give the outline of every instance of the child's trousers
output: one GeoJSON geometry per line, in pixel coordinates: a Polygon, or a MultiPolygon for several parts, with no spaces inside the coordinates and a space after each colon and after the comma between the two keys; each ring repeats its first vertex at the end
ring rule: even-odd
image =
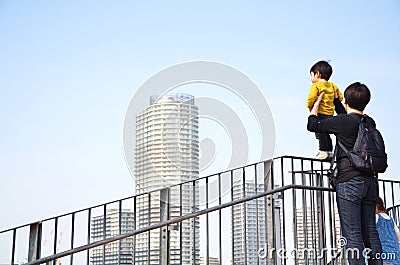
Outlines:
{"type": "MultiPolygon", "coordinates": [[[[321,151],[325,151],[329,152],[333,150],[332,141],[332,140],[329,134],[315,133],[316,137],[319,141],[319,150],[321,151]]],[[[318,114],[318,119],[323,120],[328,118],[331,117],[331,116],[323,114],[318,114]]]]}

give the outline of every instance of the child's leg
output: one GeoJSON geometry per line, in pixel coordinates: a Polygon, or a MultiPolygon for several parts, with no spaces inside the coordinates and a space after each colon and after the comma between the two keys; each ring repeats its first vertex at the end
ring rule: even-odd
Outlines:
{"type": "Polygon", "coordinates": [[[332,142],[331,138],[329,134],[316,133],[316,138],[318,139],[319,143],[319,149],[320,151],[324,151],[328,152],[332,151],[332,142]]]}
{"type": "MultiPolygon", "coordinates": [[[[333,149],[332,140],[329,134],[323,134],[319,133],[318,136],[316,132],[317,139],[319,140],[319,150],[322,151],[331,152],[333,149]]],[[[320,114],[318,116],[319,119],[323,120],[328,118],[331,116],[320,114]]]]}
{"type": "Polygon", "coordinates": [[[326,134],[316,133],[316,138],[318,139],[319,143],[319,151],[316,156],[317,159],[322,160],[328,159],[330,156],[329,151],[327,151],[327,146],[328,148],[327,141],[327,135],[328,137],[330,136],[326,134]]]}

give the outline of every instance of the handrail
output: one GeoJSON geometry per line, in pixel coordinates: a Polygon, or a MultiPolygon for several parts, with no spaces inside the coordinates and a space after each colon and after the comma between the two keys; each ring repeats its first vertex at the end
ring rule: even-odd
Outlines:
{"type": "MultiPolygon", "coordinates": [[[[56,249],[58,243],[56,235],[54,236],[53,243],[53,250],[45,255],[53,255],[45,259],[53,258],[52,260],[71,255],[70,263],[73,264],[72,259],[73,254],[82,251],[87,251],[87,265],[91,254],[92,253],[88,250],[99,246],[103,246],[103,253],[105,244],[113,242],[145,232],[149,233],[153,230],[170,224],[177,223],[190,219],[196,222],[196,218],[201,215],[220,210],[224,208],[233,206],[237,204],[254,200],[261,205],[265,205],[265,209],[260,211],[261,216],[265,213],[265,217],[260,217],[261,222],[274,215],[281,216],[275,212],[280,206],[285,213],[285,205],[288,200],[290,206],[286,212],[288,215],[293,217],[295,226],[299,221],[299,233],[305,233],[309,228],[311,233],[318,231],[324,233],[325,229],[321,226],[327,217],[334,223],[333,217],[334,213],[333,206],[335,199],[332,193],[333,189],[329,188],[329,184],[327,180],[325,171],[329,166],[329,162],[316,159],[286,155],[247,165],[227,170],[217,173],[189,180],[166,187],[160,188],[104,203],[52,217],[28,224],[0,231],[0,235],[7,232],[12,238],[10,250],[11,254],[11,263],[13,263],[17,255],[23,260],[17,250],[25,243],[15,239],[20,230],[24,233],[28,228],[33,236],[36,229],[50,231],[51,227],[57,231],[61,224],[62,229],[68,229],[66,226],[72,227],[72,232],[67,232],[67,237],[70,237],[70,246],[60,252],[56,249]],[[152,216],[158,216],[157,210],[154,213],[149,211],[147,218],[148,222],[140,224],[135,219],[141,218],[137,211],[141,205],[137,206],[136,202],[143,198],[150,202],[150,199],[158,201],[164,189],[174,189],[180,198],[178,205],[180,209],[179,217],[165,221],[158,223],[150,222],[152,216]],[[105,222],[108,215],[108,210],[114,207],[119,209],[119,217],[120,226],[118,234],[111,238],[107,238],[103,228],[103,236],[95,238],[90,237],[92,226],[93,215],[100,214],[105,222]],[[133,231],[129,230],[121,231],[121,222],[123,205],[132,205],[133,202],[132,214],[134,215],[134,225],[130,225],[131,229],[138,229],[133,231]],[[188,209],[182,209],[182,190],[190,189],[191,202],[186,205],[188,209]],[[303,224],[307,218],[321,218],[315,227],[311,226],[307,228],[303,224]],[[84,224],[83,228],[86,234],[82,236],[83,242],[81,239],[75,240],[75,231],[82,226],[82,220],[84,224]],[[306,211],[313,211],[319,207],[324,202],[328,210],[316,215],[306,211]],[[267,198],[266,196],[284,191],[289,189],[293,190],[288,193],[285,200],[281,194],[275,198],[267,198]],[[195,198],[203,193],[206,195],[205,205],[197,202],[195,198]],[[314,192],[317,190],[328,192],[323,194],[328,197],[321,198],[320,193],[314,194],[310,194],[307,190],[314,192]],[[300,217],[295,216],[297,210],[296,205],[303,205],[302,212],[300,217]],[[219,200],[216,205],[212,200],[216,200],[216,198],[211,198],[211,202],[207,196],[215,192],[214,196],[219,196],[219,200]],[[272,208],[270,202],[274,202],[276,198],[278,204],[276,209],[272,208]],[[250,186],[249,191],[247,191],[246,180],[255,187],[250,186]],[[312,204],[305,204],[308,199],[312,200],[312,204]],[[223,204],[221,201],[221,196],[226,196],[223,204]],[[221,185],[224,185],[223,195],[221,192],[221,185]],[[17,247],[15,247],[15,241],[19,241],[17,247]],[[208,208],[209,202],[214,207],[208,208]],[[265,196],[260,202],[256,200],[265,196]],[[301,200],[296,199],[298,194],[301,200]],[[302,190],[299,194],[296,190],[302,190]],[[75,218],[79,213],[79,219],[75,218]],[[303,217],[308,214],[310,217],[303,217]],[[262,185],[261,189],[257,185],[262,185]],[[124,233],[129,231],[129,235],[124,233]],[[61,223],[59,219],[63,218],[61,223]],[[229,199],[228,203],[225,199],[229,199]]],[[[44,258],[41,258],[40,249],[44,244],[41,239],[29,239],[29,247],[27,264],[36,264],[45,263],[44,258]],[[37,246],[39,249],[39,254],[33,258],[31,254],[37,246]]],[[[272,230],[264,231],[265,235],[263,239],[257,237],[256,242],[263,242],[266,240],[274,240],[280,236],[273,231],[283,229],[280,233],[285,234],[285,214],[282,220],[268,219],[271,223],[272,230]],[[274,239],[267,239],[270,237],[274,239]]],[[[380,185],[380,189],[392,199],[393,205],[396,197],[394,191],[400,189],[400,180],[393,180],[379,179],[380,185]]],[[[332,229],[337,229],[332,226],[330,234],[331,236],[330,242],[322,239],[313,245],[313,247],[322,244],[333,246],[335,241],[336,236],[332,229]]],[[[268,244],[275,244],[279,246],[278,241],[268,241],[268,244]]],[[[232,246],[232,259],[235,252],[232,246]]],[[[294,238],[294,245],[299,244],[294,238]]],[[[246,211],[246,202],[244,205],[244,211],[246,211]]],[[[221,219],[219,225],[219,229],[221,229],[221,219]]],[[[259,210],[256,210],[258,219],[259,210]]],[[[208,227],[208,218],[205,225],[208,227]]],[[[234,220],[230,225],[234,226],[234,220]]],[[[150,233],[158,233],[156,230],[150,233]]],[[[133,250],[134,254],[136,250],[134,246],[133,250]]],[[[192,254],[194,258],[198,254],[192,254]]],[[[197,245],[192,246],[193,250],[197,245]]],[[[122,257],[118,255],[118,260],[122,257]]],[[[221,212],[218,217],[221,218],[221,212]]],[[[182,240],[180,243],[182,248],[182,240]]],[[[46,249],[49,249],[48,244],[46,249]]]]}
{"type": "Polygon", "coordinates": [[[119,235],[106,239],[95,242],[59,253],[24,264],[25,265],[37,265],[42,264],[48,262],[83,251],[107,244],[116,241],[120,240],[159,228],[184,221],[185,220],[193,218],[229,207],[242,203],[243,203],[260,198],[266,196],[285,191],[291,189],[297,189],[301,190],[303,189],[319,191],[334,191],[333,189],[324,187],[291,184],[283,187],[277,188],[239,199],[226,203],[188,214],[187,215],[161,222],[144,228],[138,229],[132,232],[119,235]]]}
{"type": "MultiPolygon", "coordinates": [[[[13,231],[13,230],[22,228],[40,222],[44,222],[70,215],[82,212],[99,207],[109,204],[116,203],[120,201],[127,200],[137,197],[156,192],[160,191],[164,188],[155,189],[147,192],[144,192],[133,195],[119,199],[114,200],[96,205],[81,209],[73,211],[68,212],[63,214],[47,218],[10,228],[0,231],[0,234],[13,231]]],[[[244,166],[230,169],[214,174],[207,175],[199,178],[186,181],[176,184],[169,186],[171,187],[175,187],[193,182],[194,181],[199,181],[220,174],[222,174],[253,166],[261,163],[270,162],[275,160],[288,158],[289,159],[296,159],[316,162],[320,162],[322,161],[315,158],[302,157],[296,156],[285,155],[281,156],[254,163],[249,164],[244,166]]],[[[378,181],[395,183],[400,184],[400,180],[382,179],[378,181]]],[[[292,173],[298,173],[297,171],[292,173]]]]}
{"type": "MultiPolygon", "coordinates": [[[[35,223],[48,221],[57,218],[59,218],[76,213],[82,212],[91,209],[103,206],[109,204],[116,203],[122,200],[128,200],[137,197],[160,191],[164,188],[159,188],[149,191],[140,193],[119,199],[118,199],[103,203],[93,206],[78,210],[51,217],[37,221],[11,228],[1,231],[0,230],[0,235],[1,233],[13,231],[13,230],[28,226],[35,223]]],[[[238,170],[244,168],[250,167],[255,165],[271,161],[282,158],[290,158],[290,156],[284,156],[286,157],[281,156],[283,157],[279,157],[258,162],[249,164],[244,166],[226,170],[218,173],[208,175],[194,179],[175,184],[168,187],[177,187],[177,186],[186,184],[191,183],[195,181],[199,181],[220,174],[229,173],[227,172],[238,170]]]]}

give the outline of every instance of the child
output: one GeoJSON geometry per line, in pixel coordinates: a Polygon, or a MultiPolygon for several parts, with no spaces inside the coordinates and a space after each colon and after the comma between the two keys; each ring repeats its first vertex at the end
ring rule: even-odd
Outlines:
{"type": "Polygon", "coordinates": [[[386,209],[382,199],[378,197],[376,205],[376,227],[378,232],[382,247],[383,252],[382,253],[383,265],[392,264],[400,264],[400,246],[399,248],[400,240],[400,235],[399,230],[395,224],[393,219],[386,213],[386,209]]]}
{"type": "MultiPolygon", "coordinates": [[[[319,61],[311,67],[310,72],[312,84],[307,100],[306,106],[311,110],[317,97],[324,91],[325,92],[318,111],[318,119],[325,119],[329,117],[334,115],[335,108],[334,105],[334,94],[336,90],[340,101],[344,98],[342,94],[336,85],[328,81],[332,74],[332,67],[328,62],[324,61],[319,61]]],[[[316,137],[319,141],[319,151],[317,155],[317,159],[324,160],[332,157],[332,141],[329,134],[315,133],[316,137]]]]}

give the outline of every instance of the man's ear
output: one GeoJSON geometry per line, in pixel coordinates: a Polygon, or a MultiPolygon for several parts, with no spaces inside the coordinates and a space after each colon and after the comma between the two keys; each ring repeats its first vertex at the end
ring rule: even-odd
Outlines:
{"type": "Polygon", "coordinates": [[[317,79],[318,77],[320,80],[321,76],[321,75],[319,71],[317,71],[315,75],[317,79]]]}
{"type": "Polygon", "coordinates": [[[346,111],[347,114],[348,108],[348,104],[345,98],[343,98],[342,103],[343,104],[346,111]]]}

